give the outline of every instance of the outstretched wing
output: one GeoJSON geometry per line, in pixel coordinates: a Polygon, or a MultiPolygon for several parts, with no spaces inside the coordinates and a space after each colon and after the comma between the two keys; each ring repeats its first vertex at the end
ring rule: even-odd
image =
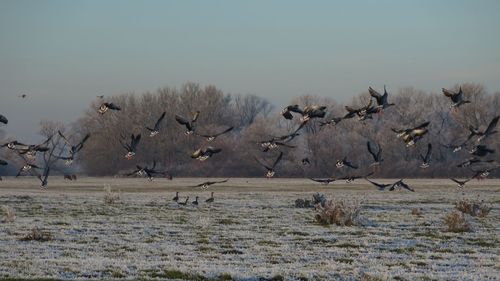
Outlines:
{"type": "Polygon", "coordinates": [[[264,167],[268,170],[272,170],[272,168],[271,168],[262,162],[254,156],[254,158],[260,165],[264,167]]]}
{"type": "Polygon", "coordinates": [[[485,135],[492,133],[494,129],[497,125],[498,121],[500,117],[500,116],[496,116],[496,117],[492,119],[492,120],[485,131],[485,135]]]}
{"type": "Polygon", "coordinates": [[[156,130],[158,129],[160,124],[164,118],[166,114],[165,110],[155,124],[154,129],[156,130]]]}
{"type": "Polygon", "coordinates": [[[279,162],[281,161],[283,155],[283,151],[282,153],[281,151],[278,157],[273,164],[272,168],[274,169],[279,162]]]}

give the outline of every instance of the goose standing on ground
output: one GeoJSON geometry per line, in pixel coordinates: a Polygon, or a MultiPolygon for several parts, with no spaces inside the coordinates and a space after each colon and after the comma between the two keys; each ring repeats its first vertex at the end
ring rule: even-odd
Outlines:
{"type": "Polygon", "coordinates": [[[188,200],[189,202],[189,197],[188,195],[184,202],[180,202],[178,201],[176,202],[180,205],[184,205],[183,206],[187,205],[188,200]]]}
{"type": "Polygon", "coordinates": [[[213,197],[214,193],[215,192],[211,192],[211,197],[205,200],[206,203],[210,203],[214,202],[214,195],[213,197]]]}
{"type": "Polygon", "coordinates": [[[348,162],[347,157],[346,155],[343,159],[339,160],[336,162],[336,166],[337,168],[341,168],[345,166],[346,166],[353,169],[358,169],[358,166],[353,164],[349,161],[348,162]]]}
{"type": "Polygon", "coordinates": [[[458,187],[461,188],[465,187],[466,183],[470,181],[472,179],[470,178],[463,181],[462,181],[452,178],[449,179],[451,180],[456,183],[457,183],[458,187]]]}
{"type": "Polygon", "coordinates": [[[470,103],[470,101],[468,100],[464,100],[463,97],[463,92],[461,86],[459,89],[459,92],[455,93],[443,88],[442,89],[443,94],[451,99],[452,103],[450,106],[450,108],[457,108],[464,104],[470,103]]]}
{"type": "Polygon", "coordinates": [[[381,156],[382,150],[382,149],[379,143],[378,145],[377,143],[378,149],[377,153],[375,153],[369,141],[367,143],[368,152],[370,153],[374,160],[374,163],[370,164],[370,166],[379,166],[383,160],[381,156]]]}
{"type": "Polygon", "coordinates": [[[8,119],[4,116],[0,114],[0,123],[2,123],[6,125],[8,124],[8,119]]]}
{"type": "Polygon", "coordinates": [[[218,181],[207,181],[194,186],[192,187],[202,187],[200,188],[204,190],[206,189],[210,186],[218,183],[224,183],[228,181],[228,179],[224,179],[226,180],[218,181]]]}
{"type": "Polygon", "coordinates": [[[174,202],[178,202],[179,198],[179,192],[176,192],[176,194],[174,198],[172,199],[174,202]]]}
{"type": "Polygon", "coordinates": [[[327,185],[336,180],[335,178],[331,178],[321,179],[310,178],[310,180],[320,183],[324,185],[327,185]]]}
{"type": "Polygon", "coordinates": [[[219,132],[220,133],[210,134],[196,134],[198,135],[205,138],[208,142],[212,141],[219,136],[227,133],[233,130],[235,128],[231,126],[223,131],[219,132]]]}
{"type": "Polygon", "coordinates": [[[469,140],[473,135],[479,136],[477,140],[475,141],[480,142],[486,138],[498,132],[494,130],[497,125],[500,116],[495,116],[489,124],[485,131],[479,131],[477,128],[469,127],[469,129],[471,133],[469,137],[469,140]]]}
{"type": "Polygon", "coordinates": [[[387,98],[388,98],[388,94],[386,90],[386,86],[384,84],[384,94],[382,95],[376,91],[371,87],[368,88],[369,93],[372,97],[376,99],[377,105],[376,110],[377,108],[377,113],[380,113],[385,109],[396,104],[392,103],[388,103],[387,98]]]}
{"type": "Polygon", "coordinates": [[[200,161],[204,161],[211,157],[215,154],[221,152],[222,149],[218,148],[214,148],[214,147],[209,146],[203,149],[201,148],[197,150],[191,154],[191,158],[196,159],[200,161]]]}
{"type": "Polygon", "coordinates": [[[194,201],[191,202],[192,204],[198,206],[199,203],[198,202],[199,196],[196,196],[194,201]]]}
{"type": "Polygon", "coordinates": [[[422,163],[420,166],[420,168],[425,169],[429,167],[431,152],[432,154],[432,146],[430,142],[427,147],[427,151],[425,156],[424,157],[421,153],[420,156],[423,162],[422,163]]]}
{"type": "Polygon", "coordinates": [[[127,144],[121,143],[123,147],[127,150],[127,154],[126,152],[125,157],[128,160],[130,160],[135,156],[136,152],[137,146],[139,143],[141,138],[141,134],[139,134],[136,136],[133,135],[135,134],[132,134],[130,139],[130,144],[127,144]]]}
{"type": "Polygon", "coordinates": [[[101,104],[98,110],[98,113],[102,114],[101,115],[105,113],[109,110],[113,110],[120,111],[121,109],[120,107],[112,103],[108,103],[106,102],[101,104]]]}
{"type": "Polygon", "coordinates": [[[367,181],[378,188],[381,192],[382,191],[387,187],[391,186],[393,184],[383,184],[372,181],[365,177],[366,182],[367,181]]]}
{"type": "Polygon", "coordinates": [[[267,170],[266,175],[265,175],[268,179],[272,178],[275,174],[275,168],[282,158],[283,154],[283,152],[280,152],[279,156],[277,158],[274,162],[272,166],[269,166],[265,164],[260,161],[255,157],[254,157],[257,162],[267,170]]]}
{"type": "Polygon", "coordinates": [[[61,138],[62,138],[69,148],[69,156],[64,156],[66,157],[60,156],[55,156],[58,158],[67,161],[64,163],[68,166],[71,165],[74,159],[75,154],[79,152],[83,147],[84,143],[87,141],[90,136],[90,134],[86,134],[80,142],[75,145],[72,144],[62,133],[63,132],[57,131],[61,138]]]}
{"type": "Polygon", "coordinates": [[[166,112],[164,111],[155,124],[153,128],[145,127],[150,132],[149,136],[152,137],[157,136],[155,135],[159,134],[160,125],[166,114],[166,112]]]}
{"type": "Polygon", "coordinates": [[[397,188],[399,189],[404,188],[410,191],[415,192],[415,190],[405,183],[404,184],[403,179],[400,179],[400,180],[394,183],[389,190],[390,191],[392,191],[396,189],[397,188]]]}
{"type": "Polygon", "coordinates": [[[181,125],[185,126],[187,130],[186,132],[185,130],[185,135],[190,135],[194,133],[195,129],[196,122],[199,116],[200,112],[201,111],[196,111],[194,114],[192,119],[190,120],[182,116],[176,114],[175,117],[176,121],[181,125]]]}

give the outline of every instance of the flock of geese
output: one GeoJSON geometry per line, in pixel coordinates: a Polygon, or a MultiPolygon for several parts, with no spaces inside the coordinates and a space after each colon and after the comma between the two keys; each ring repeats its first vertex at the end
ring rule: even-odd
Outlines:
{"type": "MultiPolygon", "coordinates": [[[[271,163],[266,163],[254,156],[256,163],[262,166],[265,171],[265,177],[271,178],[276,174],[278,165],[283,158],[284,154],[279,148],[296,148],[290,142],[300,135],[301,131],[307,123],[314,119],[319,120],[319,126],[334,126],[344,120],[357,117],[359,121],[372,119],[374,114],[379,114],[396,104],[388,102],[388,94],[384,85],[384,95],[371,88],[368,89],[370,95],[368,104],[358,108],[345,105],[346,115],[334,117],[326,119],[327,107],[320,105],[309,105],[302,108],[298,105],[288,105],[282,109],[281,114],[286,120],[292,120],[298,115],[300,121],[298,127],[289,134],[258,141],[262,152],[278,150],[277,158],[271,163]]],[[[454,152],[467,149],[470,156],[456,166],[462,168],[467,167],[474,172],[472,176],[464,180],[452,179],[459,187],[463,187],[472,179],[484,179],[494,170],[500,168],[493,159],[483,159],[496,152],[483,142],[496,133],[495,129],[500,116],[495,116],[484,130],[477,128],[469,127],[469,135],[459,144],[443,145],[454,152]],[[471,169],[481,163],[490,165],[481,169],[471,169]]],[[[6,148],[15,151],[21,158],[23,163],[15,177],[25,174],[30,174],[35,176],[40,180],[42,189],[47,186],[51,165],[46,163],[45,167],[41,167],[35,164],[38,153],[53,153],[50,147],[52,135],[40,144],[28,145],[14,140],[1,145],[0,148],[6,148]]],[[[357,179],[363,178],[380,190],[387,188],[391,191],[397,189],[406,189],[412,192],[416,191],[401,179],[391,184],[381,184],[368,179],[374,172],[363,175],[353,175],[348,172],[356,170],[360,167],[346,157],[336,161],[336,167],[348,171],[347,175],[340,178],[311,178],[311,180],[324,184],[328,184],[337,180],[344,180],[349,183],[357,179]]],[[[175,115],[176,122],[183,127],[185,135],[195,135],[205,139],[207,144],[232,131],[234,127],[229,127],[219,132],[207,133],[198,132],[196,124],[201,112],[197,111],[189,118],[179,115],[175,115]]],[[[414,127],[406,128],[392,128],[396,138],[401,139],[407,147],[412,147],[428,133],[428,126],[431,122],[425,122],[414,127]]],[[[59,137],[64,141],[64,153],[53,156],[58,160],[63,160],[68,167],[72,164],[76,156],[84,147],[85,142],[90,138],[91,134],[87,134],[81,139],[73,142],[58,130],[59,137]]],[[[133,134],[128,138],[122,134],[120,142],[125,151],[124,159],[132,160],[136,154],[141,138],[141,133],[133,134]]],[[[136,175],[153,180],[154,176],[161,175],[173,179],[171,175],[156,169],[156,160],[150,166],[136,165],[136,169],[126,174],[128,176],[136,175]]],[[[461,86],[458,92],[442,89],[443,94],[451,100],[450,109],[457,110],[471,101],[465,100],[461,86]]],[[[223,150],[208,144],[196,150],[191,154],[191,158],[201,161],[206,161],[223,150]]],[[[383,161],[381,145],[367,141],[367,151],[373,161],[368,167],[379,167],[383,161]]],[[[167,112],[163,112],[153,126],[144,126],[152,139],[160,133],[167,112]]],[[[120,111],[121,107],[111,102],[103,102],[96,111],[101,115],[108,114],[113,111],[120,111]]],[[[420,168],[424,169],[430,166],[432,155],[432,144],[428,143],[425,155],[420,155],[422,161],[420,168]]],[[[195,186],[206,190],[211,185],[227,182],[227,179],[222,181],[209,181],[201,183],[195,186]]],[[[180,200],[178,191],[173,199],[180,205],[187,205],[189,196],[184,200],[180,200]]],[[[0,113],[0,126],[8,125],[8,119],[0,113]]],[[[309,158],[303,158],[300,163],[305,166],[310,164],[309,158]]],[[[65,179],[76,180],[76,175],[64,175],[65,179]]],[[[211,197],[206,200],[207,203],[214,202],[213,191],[211,197]]],[[[192,204],[197,206],[199,197],[196,196],[192,204]]],[[[7,161],[0,159],[0,165],[8,165],[7,161]]],[[[104,95],[97,97],[103,99],[104,95]]]]}

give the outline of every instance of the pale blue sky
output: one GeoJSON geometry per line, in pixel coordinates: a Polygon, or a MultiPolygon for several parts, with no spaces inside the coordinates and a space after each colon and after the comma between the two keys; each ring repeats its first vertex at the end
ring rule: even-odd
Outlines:
{"type": "Polygon", "coordinates": [[[5,129],[22,140],[32,137],[40,119],[74,121],[98,94],[112,95],[127,92],[153,91],[162,86],[179,86],[187,81],[214,84],[226,92],[266,96],[279,107],[294,97],[304,94],[335,97],[342,102],[372,86],[379,89],[385,84],[394,91],[401,87],[412,86],[422,90],[438,92],[442,88],[461,82],[482,82],[490,92],[500,90],[500,1],[244,1],[8,1],[0,0],[0,114],[6,115],[11,121],[5,129]],[[16,95],[27,92],[30,98],[21,102],[16,95]]]}

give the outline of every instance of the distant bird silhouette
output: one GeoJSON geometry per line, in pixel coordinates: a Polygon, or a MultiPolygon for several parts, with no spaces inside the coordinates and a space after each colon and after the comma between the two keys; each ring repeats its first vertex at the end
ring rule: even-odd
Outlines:
{"type": "Polygon", "coordinates": [[[466,100],[463,99],[463,92],[461,87],[460,86],[459,92],[455,93],[443,88],[442,89],[443,94],[451,99],[452,103],[450,106],[450,108],[457,108],[465,104],[470,103],[470,101],[466,100]]]}
{"type": "Polygon", "coordinates": [[[392,184],[383,184],[372,181],[365,177],[366,182],[367,181],[378,188],[378,189],[382,191],[383,190],[387,187],[392,186],[392,184]]]}
{"type": "Polygon", "coordinates": [[[471,126],[469,129],[471,133],[469,136],[469,140],[473,135],[479,136],[477,140],[477,142],[480,142],[486,138],[498,132],[493,130],[496,128],[494,127],[496,127],[499,120],[500,116],[495,116],[489,124],[485,131],[479,131],[478,129],[471,126]]]}
{"type": "Polygon", "coordinates": [[[48,184],[48,179],[50,171],[50,166],[46,166],[44,170],[43,176],[39,175],[37,175],[37,176],[41,183],[40,187],[42,188],[46,188],[48,184]]]}
{"type": "Polygon", "coordinates": [[[99,108],[98,111],[101,115],[105,113],[109,110],[111,110],[120,111],[121,109],[120,107],[112,103],[109,103],[105,102],[107,103],[102,103],[99,108]]]}
{"type": "Polygon", "coordinates": [[[200,112],[201,111],[196,111],[193,116],[191,120],[179,115],[175,115],[175,118],[178,123],[186,127],[187,130],[185,132],[186,135],[194,134],[196,122],[199,116],[200,112]]]}
{"type": "Polygon", "coordinates": [[[27,94],[23,93],[18,96],[18,97],[23,99],[27,97],[27,94]]]}
{"type": "Polygon", "coordinates": [[[449,179],[453,181],[456,183],[457,183],[457,184],[459,188],[463,188],[466,184],[468,182],[472,179],[470,178],[463,181],[462,181],[452,178],[449,179]]]}
{"type": "Polygon", "coordinates": [[[376,99],[377,103],[377,112],[380,112],[388,107],[395,105],[394,103],[388,103],[387,98],[388,100],[388,94],[386,90],[386,86],[384,84],[384,94],[382,95],[369,86],[369,89],[368,90],[370,95],[376,99]]]}
{"type": "Polygon", "coordinates": [[[197,150],[191,154],[191,158],[196,159],[200,161],[204,161],[216,154],[222,151],[223,150],[219,148],[215,148],[213,147],[209,146],[205,148],[201,148],[197,150]]]}
{"type": "Polygon", "coordinates": [[[8,120],[5,116],[0,114],[0,123],[2,123],[6,125],[7,123],[8,125],[8,120]]]}
{"type": "Polygon", "coordinates": [[[391,130],[396,133],[398,138],[402,138],[408,148],[409,147],[415,145],[416,142],[420,139],[426,134],[429,132],[426,128],[430,123],[431,122],[425,122],[413,128],[405,129],[396,129],[392,128],[391,130]]]}
{"type": "Polygon", "coordinates": [[[179,192],[176,192],[176,194],[174,198],[172,200],[176,202],[178,202],[179,198],[179,192]]]}
{"type": "Polygon", "coordinates": [[[70,154],[67,156],[55,156],[58,158],[66,161],[65,164],[69,166],[70,165],[71,165],[74,159],[75,154],[79,152],[83,147],[84,143],[87,141],[90,136],[90,134],[86,134],[81,141],[76,144],[72,144],[63,134],[63,133],[58,130],[58,133],[60,136],[64,141],[69,148],[68,153],[70,154]]]}
{"type": "Polygon", "coordinates": [[[188,200],[189,202],[189,197],[188,195],[184,202],[176,202],[180,205],[184,205],[183,206],[187,205],[188,200]]]}
{"type": "Polygon", "coordinates": [[[320,183],[324,185],[328,185],[330,183],[335,181],[335,178],[318,179],[314,178],[310,178],[310,180],[320,183]]]}
{"type": "Polygon", "coordinates": [[[128,160],[130,160],[135,156],[136,152],[137,146],[139,143],[141,138],[141,134],[136,135],[136,137],[133,133],[130,138],[130,144],[125,144],[121,142],[122,145],[127,151],[126,155],[125,153],[125,158],[128,160]]]}
{"type": "Polygon", "coordinates": [[[320,121],[319,124],[320,127],[327,126],[334,126],[341,122],[344,119],[341,117],[334,117],[326,121],[320,121]]]}
{"type": "Polygon", "coordinates": [[[474,164],[483,163],[491,163],[495,161],[493,160],[484,160],[484,161],[480,159],[476,158],[470,158],[465,161],[457,165],[457,167],[462,168],[474,165],[474,164]]]}
{"type": "Polygon", "coordinates": [[[266,171],[266,176],[268,179],[273,177],[275,174],[275,168],[282,158],[283,154],[283,152],[280,152],[279,156],[277,158],[274,162],[272,166],[268,166],[268,165],[263,163],[255,157],[254,157],[257,162],[265,168],[266,168],[267,172],[266,171]]]}
{"type": "Polygon", "coordinates": [[[0,165],[4,166],[9,164],[7,163],[9,162],[3,161],[5,160],[0,159],[0,165]]]}
{"type": "Polygon", "coordinates": [[[490,149],[485,145],[478,145],[474,147],[468,152],[471,154],[479,157],[483,157],[490,153],[492,154],[496,152],[495,151],[494,149],[490,149]]]}
{"type": "Polygon", "coordinates": [[[233,130],[234,127],[230,127],[222,131],[217,133],[211,134],[197,134],[200,136],[206,138],[207,141],[212,141],[218,137],[219,136],[227,133],[233,130]]]}
{"type": "Polygon", "coordinates": [[[354,164],[347,160],[347,156],[346,155],[343,159],[339,160],[336,162],[336,166],[337,168],[341,168],[345,166],[346,166],[353,169],[358,169],[358,166],[354,164]]]}
{"type": "Polygon", "coordinates": [[[380,144],[376,144],[378,145],[378,151],[375,153],[374,149],[371,146],[370,142],[368,140],[367,145],[367,147],[368,151],[372,157],[373,157],[374,161],[370,166],[378,166],[383,160],[381,156],[382,150],[380,144]]]}
{"type": "Polygon", "coordinates": [[[194,201],[192,201],[192,204],[197,206],[199,203],[198,202],[198,198],[200,197],[196,196],[194,201]]]}
{"type": "Polygon", "coordinates": [[[367,178],[369,176],[373,175],[373,172],[370,172],[369,174],[362,176],[364,175],[351,175],[345,176],[341,178],[338,179],[340,180],[345,180],[347,184],[348,183],[354,182],[356,179],[367,178]]]}
{"type": "Polygon", "coordinates": [[[218,183],[224,183],[228,181],[228,179],[224,179],[226,180],[218,181],[207,181],[194,186],[192,187],[201,187],[202,189],[206,189],[210,186],[218,183]]]}
{"type": "Polygon", "coordinates": [[[480,170],[475,170],[471,169],[475,174],[470,178],[474,178],[478,180],[483,180],[487,178],[491,172],[499,168],[500,168],[500,166],[495,167],[489,168],[488,168],[480,170]]]}
{"type": "Polygon", "coordinates": [[[160,125],[166,114],[165,110],[156,122],[153,128],[145,127],[149,132],[150,130],[150,135],[148,136],[152,137],[157,136],[155,135],[159,134],[160,125]]]}
{"type": "Polygon", "coordinates": [[[389,190],[390,191],[392,191],[396,189],[397,188],[404,188],[410,191],[415,192],[415,190],[405,183],[404,184],[403,179],[400,179],[400,180],[394,183],[389,190]]]}
{"type": "Polygon", "coordinates": [[[311,164],[310,160],[306,157],[307,158],[303,158],[301,161],[301,162],[303,166],[307,166],[311,164]]]}
{"type": "Polygon", "coordinates": [[[427,151],[424,157],[421,153],[420,156],[423,162],[422,163],[420,166],[420,168],[425,169],[429,167],[431,152],[432,154],[432,146],[430,142],[427,147],[427,151]]]}

